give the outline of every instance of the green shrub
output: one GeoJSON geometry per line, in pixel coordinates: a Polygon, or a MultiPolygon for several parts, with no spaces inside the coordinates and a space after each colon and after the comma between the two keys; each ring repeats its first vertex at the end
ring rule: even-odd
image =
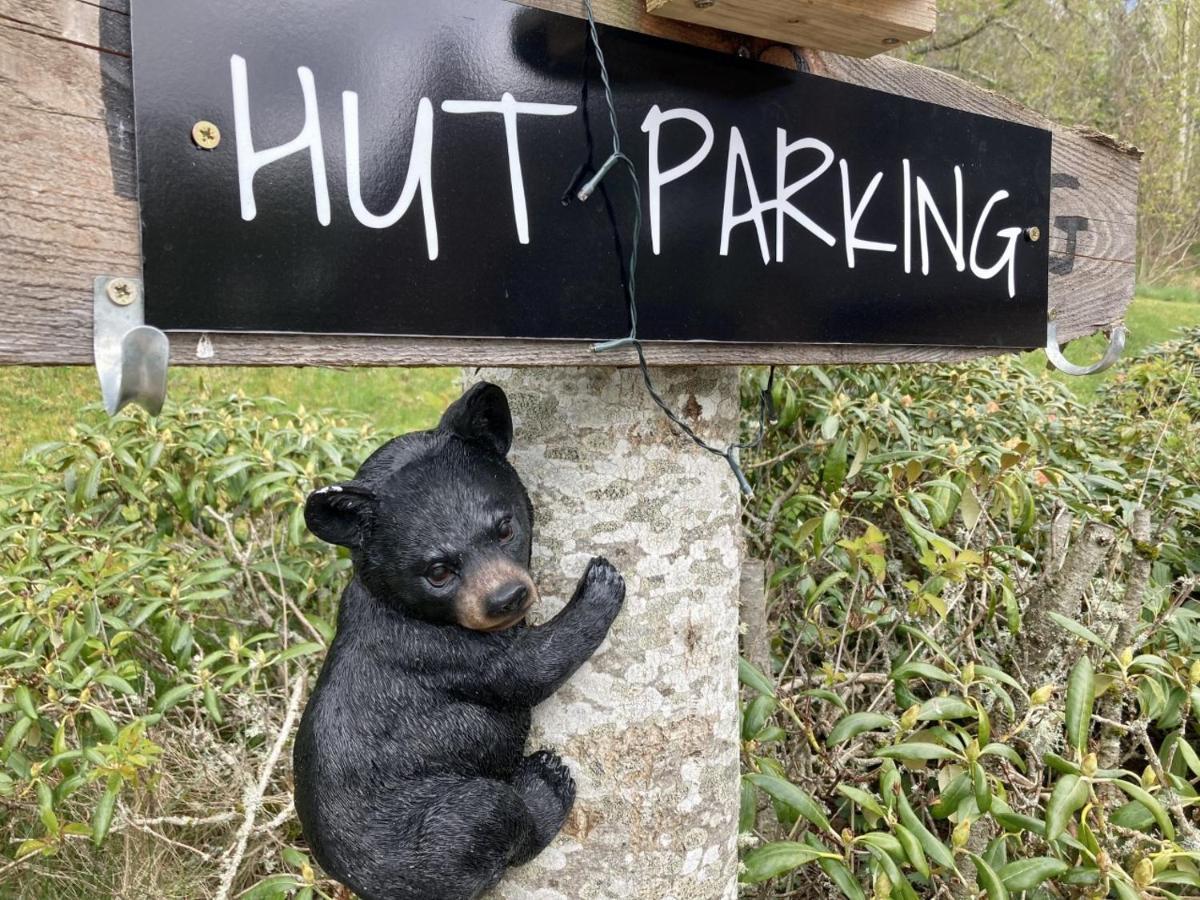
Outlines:
{"type": "MultiPolygon", "coordinates": [[[[1136,360],[1087,407],[1057,383],[1004,358],[948,367],[798,368],[782,371],[773,390],[780,419],[759,452],[745,460],[757,493],[745,512],[752,551],[769,560],[770,673],[743,662],[743,880],[768,897],[1086,897],[1195,896],[1200,892],[1200,835],[1194,823],[1200,765],[1200,607],[1195,589],[1200,559],[1200,342],[1199,331],[1136,360]],[[1112,526],[1116,544],[1067,617],[1055,609],[1063,594],[1061,543],[1072,521],[1112,526]],[[1149,509],[1155,529],[1149,542],[1132,538],[1129,528],[1139,507],[1149,509]],[[1050,652],[1029,660],[1025,651],[1049,635],[1050,652]]],[[[757,371],[744,381],[748,409],[764,383],[757,371]]]]}
{"type": "Polygon", "coordinates": [[[285,716],[290,686],[316,672],[314,656],[331,637],[335,603],[349,563],[306,534],[301,502],[314,481],[347,478],[376,441],[365,423],[233,395],[171,407],[155,421],[129,413],[99,427],[75,426],[66,441],[42,446],[29,453],[21,473],[0,481],[0,801],[7,852],[16,861],[0,866],[0,883],[19,884],[27,896],[207,896],[226,861],[222,855],[245,820],[246,789],[264,776],[266,789],[255,823],[278,825],[253,832],[235,883],[239,890],[262,881],[254,896],[281,896],[285,890],[322,891],[306,858],[292,846],[288,755],[263,776],[262,771],[285,716]],[[130,857],[137,858],[137,886],[129,887],[130,857]],[[163,857],[163,866],[147,864],[146,854],[163,857]]]}

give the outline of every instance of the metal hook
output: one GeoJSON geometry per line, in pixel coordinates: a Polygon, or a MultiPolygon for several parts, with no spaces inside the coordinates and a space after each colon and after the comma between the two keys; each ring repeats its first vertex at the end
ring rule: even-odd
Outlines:
{"type": "Polygon", "coordinates": [[[1080,376],[1095,374],[1107,370],[1120,358],[1125,348],[1126,330],[1123,323],[1118,323],[1108,330],[1109,343],[1103,357],[1097,362],[1088,366],[1080,366],[1070,362],[1062,353],[1058,341],[1055,321],[1052,317],[1047,324],[1047,340],[1045,350],[1048,359],[1055,368],[1069,375],[1080,376]]]}
{"type": "Polygon", "coordinates": [[[93,303],[94,307],[93,340],[95,361],[106,409],[111,416],[130,403],[138,403],[155,416],[160,412],[166,395],[169,346],[168,337],[157,328],[145,325],[142,284],[138,278],[95,277],[93,303]]]}

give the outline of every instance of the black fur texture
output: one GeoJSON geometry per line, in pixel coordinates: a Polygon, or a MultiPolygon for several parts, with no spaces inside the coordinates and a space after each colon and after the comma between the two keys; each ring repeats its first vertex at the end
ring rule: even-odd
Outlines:
{"type": "Polygon", "coordinates": [[[296,810],[313,854],[328,873],[368,900],[468,900],[497,883],[507,867],[531,860],[557,835],[574,801],[575,785],[563,761],[547,750],[524,756],[531,708],[549,697],[598,648],[624,601],[624,580],[605,559],[592,559],[564,610],[543,626],[529,627],[522,620],[538,595],[528,572],[534,511],[521,481],[505,457],[513,439],[508,400],[498,386],[476,384],[447,410],[437,429],[397,437],[372,454],[351,482],[318,490],[308,498],[305,521],[318,537],[351,549],[355,576],[342,597],[337,631],[297,734],[294,752],[296,810]]]}

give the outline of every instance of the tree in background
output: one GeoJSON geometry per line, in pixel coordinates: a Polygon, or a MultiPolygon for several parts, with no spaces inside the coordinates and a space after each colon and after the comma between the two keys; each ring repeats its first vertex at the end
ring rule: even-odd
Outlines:
{"type": "Polygon", "coordinates": [[[1200,0],[941,0],[937,34],[901,52],[914,61],[953,73],[1019,100],[1054,119],[1092,127],[1136,144],[1145,152],[1141,175],[1138,240],[1140,280],[1158,282],[1200,274],[1200,154],[1197,150],[1200,103],[1200,0]]]}

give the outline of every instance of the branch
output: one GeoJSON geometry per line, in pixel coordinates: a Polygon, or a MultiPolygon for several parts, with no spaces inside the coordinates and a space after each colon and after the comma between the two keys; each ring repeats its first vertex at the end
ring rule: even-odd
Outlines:
{"type": "Polygon", "coordinates": [[[940,42],[936,33],[925,44],[916,46],[912,52],[922,56],[931,52],[953,49],[973,39],[999,21],[1023,0],[1005,0],[996,9],[986,15],[973,26],[960,34],[940,42]]]}
{"type": "Polygon", "coordinates": [[[231,888],[243,858],[249,838],[254,829],[255,819],[283,748],[291,734],[303,694],[306,679],[302,673],[295,680],[292,692],[284,719],[280,727],[274,744],[263,766],[257,783],[248,783],[244,795],[245,817],[238,831],[235,843],[228,854],[215,900],[229,900],[231,888]]]}
{"type": "Polygon", "coordinates": [[[1083,526],[1065,554],[1061,567],[1046,579],[1031,599],[1025,613],[1024,631],[1026,636],[1022,644],[1022,666],[1029,674],[1032,685],[1040,684],[1060,665],[1070,663],[1061,652],[1064,637],[1060,628],[1048,615],[1052,612],[1070,619],[1079,618],[1081,599],[1096,573],[1107,558],[1116,536],[1113,527],[1097,522],[1088,522],[1083,526]]]}

